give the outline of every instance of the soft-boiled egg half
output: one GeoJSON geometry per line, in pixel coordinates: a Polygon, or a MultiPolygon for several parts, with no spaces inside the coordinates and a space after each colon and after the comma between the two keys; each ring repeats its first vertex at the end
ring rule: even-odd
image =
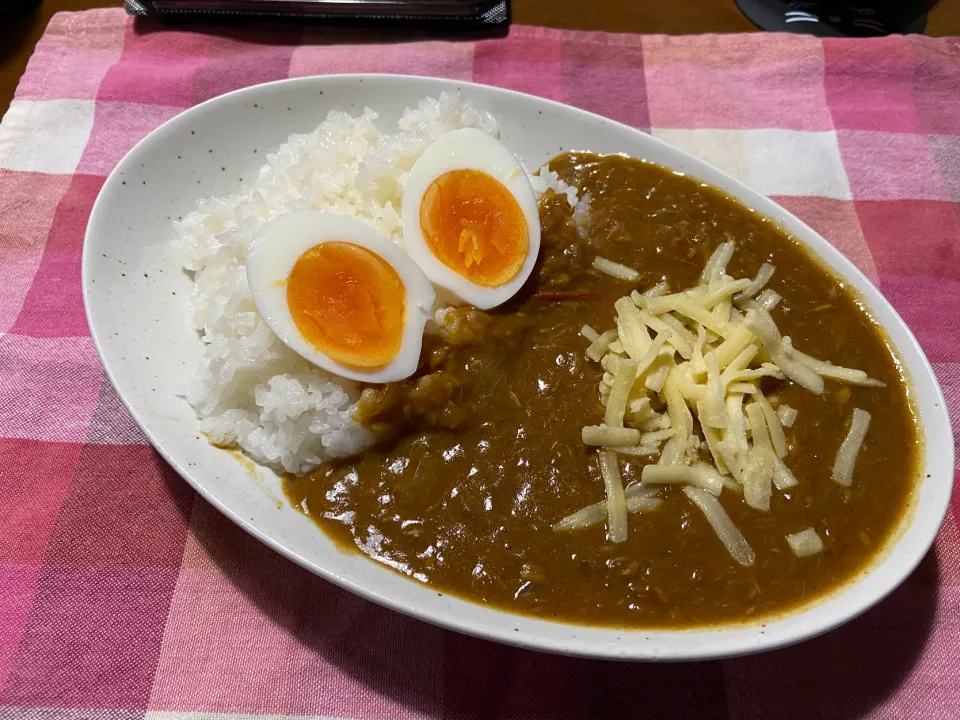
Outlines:
{"type": "Polygon", "coordinates": [[[402,215],[405,249],[432,281],[465,302],[482,310],[504,303],[519,290],[533,270],[540,247],[540,228],[537,201],[528,177],[518,159],[498,140],[477,129],[468,128],[449,132],[432,143],[416,161],[405,183],[402,202],[402,215]]]}
{"type": "Polygon", "coordinates": [[[410,257],[387,238],[357,220],[326,212],[295,211],[270,220],[258,231],[247,253],[247,280],[257,308],[264,320],[285,344],[312,363],[335,374],[360,381],[382,383],[403,379],[414,373],[418,365],[424,328],[436,297],[430,280],[410,257]]]}

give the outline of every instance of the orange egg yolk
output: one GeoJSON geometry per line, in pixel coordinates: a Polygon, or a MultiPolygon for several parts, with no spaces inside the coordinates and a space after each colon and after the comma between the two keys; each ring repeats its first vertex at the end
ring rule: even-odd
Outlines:
{"type": "Polygon", "coordinates": [[[287,303],[297,328],[316,349],[340,364],[361,368],[371,368],[385,365],[397,355],[401,346],[406,305],[406,290],[396,270],[381,257],[367,249],[347,242],[329,242],[312,247],[299,257],[287,280],[287,303]]]}
{"type": "Polygon", "coordinates": [[[513,279],[523,266],[529,249],[528,224],[519,203],[505,186],[486,173],[469,168],[445,173],[432,182],[424,194],[419,213],[421,229],[432,254],[446,266],[477,285],[494,288],[503,285],[513,279]]]}

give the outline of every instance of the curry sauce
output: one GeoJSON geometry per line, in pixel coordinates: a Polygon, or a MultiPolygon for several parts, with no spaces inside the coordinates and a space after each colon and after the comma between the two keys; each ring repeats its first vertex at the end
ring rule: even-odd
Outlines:
{"type": "MultiPolygon", "coordinates": [[[[906,509],[918,470],[919,430],[897,357],[872,319],[849,290],[771,222],[712,188],[642,160],[576,153],[558,156],[550,167],[592,199],[588,233],[581,239],[565,201],[548,194],[541,203],[542,249],[537,268],[519,296],[494,311],[450,310],[440,333],[426,337],[419,371],[412,379],[365,390],[355,416],[379,438],[376,446],[359,457],[324,465],[310,475],[284,479],[286,495],[336,541],[437,589],[513,612],[578,623],[643,627],[673,627],[735,622],[781,612],[812,600],[854,577],[882,547],[906,509]],[[799,412],[787,434],[792,450],[785,460],[800,484],[773,497],[769,514],[751,509],[735,493],[723,493],[720,501],[757,554],[753,567],[735,564],[702,515],[676,486],[666,487],[657,510],[630,516],[628,541],[610,544],[602,526],[558,534],[550,526],[569,513],[605,498],[596,452],[581,442],[581,427],[600,423],[604,414],[597,393],[601,367],[585,358],[584,323],[602,331],[612,326],[614,301],[635,288],[645,289],[665,277],[674,291],[694,286],[712,249],[727,239],[737,242],[729,273],[751,278],[765,261],[778,267],[769,286],[783,298],[772,313],[781,331],[807,352],[835,364],[858,368],[887,384],[884,388],[853,387],[828,381],[821,396],[784,381],[771,380],[763,387],[799,412]],[[830,470],[855,406],[874,416],[849,489],[832,482],[830,470]],[[813,526],[824,542],[825,552],[806,558],[794,557],[783,536],[813,526]],[[590,264],[599,255],[641,271],[640,281],[628,284],[597,272],[590,264]]],[[[644,458],[620,459],[624,484],[639,480],[644,458]]]]}

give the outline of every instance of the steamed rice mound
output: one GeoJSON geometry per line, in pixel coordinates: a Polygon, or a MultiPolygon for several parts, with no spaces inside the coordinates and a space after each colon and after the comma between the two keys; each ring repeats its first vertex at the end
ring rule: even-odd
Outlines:
{"type": "MultiPolygon", "coordinates": [[[[234,196],[198,200],[197,209],[175,224],[177,248],[182,252],[184,267],[195,274],[190,303],[191,320],[205,344],[204,356],[190,379],[177,391],[193,406],[200,420],[200,428],[213,444],[240,448],[258,462],[293,473],[307,472],[323,461],[358,453],[372,442],[371,434],[350,418],[360,391],[356,384],[321,370],[285,346],[260,317],[247,284],[245,263],[249,242],[262,224],[280,214],[299,209],[330,211],[362,221],[403,247],[400,202],[407,174],[424,149],[441,134],[472,126],[497,137],[497,121],[488,113],[478,111],[454,93],[445,92],[438,98],[427,98],[402,113],[395,132],[385,133],[376,127],[377,113],[367,108],[359,117],[332,111],[313,133],[292,136],[267,159],[256,180],[234,196]]],[[[577,192],[546,171],[532,180],[538,195],[549,188],[566,195],[578,218],[584,216],[585,202],[578,203],[577,192]]]]}

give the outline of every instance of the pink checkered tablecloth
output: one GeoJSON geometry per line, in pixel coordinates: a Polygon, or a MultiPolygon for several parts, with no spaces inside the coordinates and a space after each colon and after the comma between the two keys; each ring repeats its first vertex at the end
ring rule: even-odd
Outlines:
{"type": "Polygon", "coordinates": [[[586,718],[960,717],[960,504],[956,499],[934,549],[906,584],[869,613],[836,631],[793,648],[731,661],[672,665],[619,664],[549,656],[470,639],[379,608],[312,576],[251,539],[205,503],[151,450],[103,376],[83,316],[79,269],[84,224],[106,175],[137,140],[184,109],[228,90],[289,76],[362,71],[435,75],[500,85],[576,105],[644,129],[721,166],[809,222],[871,276],[917,334],[943,385],[953,414],[960,403],[960,42],[919,37],[848,41],[777,35],[638,37],[514,27],[506,39],[394,44],[331,44],[312,37],[225,30],[209,33],[136,25],[118,9],[56,16],[40,43],[0,129],[0,718],[152,718],[167,720],[222,717],[453,718],[586,718]]]}

